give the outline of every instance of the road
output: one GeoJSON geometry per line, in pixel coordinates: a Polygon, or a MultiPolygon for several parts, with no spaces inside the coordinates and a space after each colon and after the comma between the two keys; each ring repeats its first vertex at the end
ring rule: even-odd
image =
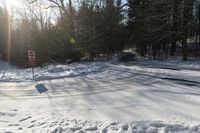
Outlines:
{"type": "MultiPolygon", "coordinates": [[[[0,124],[5,126],[17,120],[20,120],[23,115],[32,119],[42,118],[46,115],[52,115],[52,113],[56,115],[55,119],[66,118],[94,121],[162,121],[168,123],[200,124],[200,71],[184,69],[176,69],[164,67],[118,65],[111,65],[106,67],[103,71],[83,75],[74,77],[68,77],[43,81],[6,82],[0,82],[0,101],[1,112],[17,111],[18,116],[2,115],[0,113],[0,124]],[[6,124],[5,118],[9,120],[6,124]]],[[[45,121],[51,121],[46,118],[45,121]]]]}

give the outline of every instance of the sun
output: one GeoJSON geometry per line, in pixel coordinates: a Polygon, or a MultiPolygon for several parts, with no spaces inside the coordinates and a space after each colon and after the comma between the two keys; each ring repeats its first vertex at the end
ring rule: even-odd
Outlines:
{"type": "Polygon", "coordinates": [[[22,8],[23,6],[23,0],[4,0],[7,7],[10,8],[22,8]]]}

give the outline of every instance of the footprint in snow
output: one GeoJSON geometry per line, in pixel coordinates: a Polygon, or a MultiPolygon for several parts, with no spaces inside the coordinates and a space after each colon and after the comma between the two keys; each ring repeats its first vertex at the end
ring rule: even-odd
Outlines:
{"type": "Polygon", "coordinates": [[[37,122],[35,121],[37,120],[33,120],[33,121],[30,122],[32,123],[37,122]]]}
{"type": "Polygon", "coordinates": [[[41,126],[45,124],[45,122],[41,123],[38,123],[38,126],[41,126]]]}
{"type": "Polygon", "coordinates": [[[96,127],[90,127],[83,130],[88,131],[95,131],[99,129],[96,127]]]}
{"type": "Polygon", "coordinates": [[[11,124],[7,126],[11,127],[15,126],[15,127],[20,125],[18,124],[11,124]]]}
{"type": "Polygon", "coordinates": [[[82,127],[72,127],[69,129],[73,132],[77,131],[82,129],[82,127]]]}
{"type": "Polygon", "coordinates": [[[35,125],[34,124],[28,127],[29,128],[33,128],[35,125]]]}
{"type": "Polygon", "coordinates": [[[27,120],[33,117],[30,116],[26,118],[20,120],[19,122],[22,122],[27,120]]]}

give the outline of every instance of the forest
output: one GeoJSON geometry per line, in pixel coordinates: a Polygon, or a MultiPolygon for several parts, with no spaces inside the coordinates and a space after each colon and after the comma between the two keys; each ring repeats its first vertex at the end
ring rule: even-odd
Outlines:
{"type": "Polygon", "coordinates": [[[33,50],[36,52],[37,60],[37,65],[42,65],[48,62],[64,62],[69,59],[75,61],[79,61],[83,58],[93,61],[102,58],[105,60],[111,59],[113,55],[128,49],[134,50],[138,55],[147,57],[156,60],[161,60],[179,56],[185,61],[190,59],[200,60],[200,23],[200,1],[196,0],[75,0],[24,0],[23,10],[17,9],[9,9],[3,4],[0,5],[0,59],[4,60],[14,65],[21,66],[27,66],[27,62],[28,58],[27,53],[28,50],[33,50]]]}

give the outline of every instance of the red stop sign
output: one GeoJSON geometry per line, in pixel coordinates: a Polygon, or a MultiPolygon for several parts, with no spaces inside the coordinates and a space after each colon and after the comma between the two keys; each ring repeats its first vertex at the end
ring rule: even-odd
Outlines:
{"type": "Polygon", "coordinates": [[[36,65],[36,60],[35,51],[31,50],[29,50],[28,53],[28,59],[29,65],[33,66],[36,65]]]}

